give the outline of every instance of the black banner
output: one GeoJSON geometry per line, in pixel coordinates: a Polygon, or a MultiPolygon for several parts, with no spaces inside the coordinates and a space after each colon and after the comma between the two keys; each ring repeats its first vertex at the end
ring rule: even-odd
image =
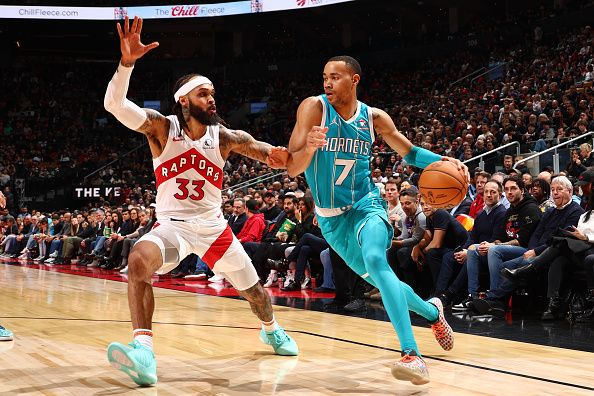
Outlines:
{"type": "Polygon", "coordinates": [[[75,187],[73,190],[75,199],[98,199],[102,197],[107,198],[119,197],[122,191],[120,186],[83,186],[79,187],[75,187]]]}

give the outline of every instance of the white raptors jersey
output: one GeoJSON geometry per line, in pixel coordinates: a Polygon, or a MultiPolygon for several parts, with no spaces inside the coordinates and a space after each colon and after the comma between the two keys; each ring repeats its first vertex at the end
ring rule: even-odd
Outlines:
{"type": "Polygon", "coordinates": [[[180,127],[178,120],[175,115],[166,116],[170,122],[168,139],[164,150],[159,157],[153,159],[153,164],[157,186],[156,211],[158,219],[177,219],[184,220],[201,218],[206,219],[221,216],[221,191],[223,180],[223,169],[225,162],[220,153],[219,144],[219,125],[213,126],[208,126],[205,135],[196,141],[192,141],[180,127]]]}

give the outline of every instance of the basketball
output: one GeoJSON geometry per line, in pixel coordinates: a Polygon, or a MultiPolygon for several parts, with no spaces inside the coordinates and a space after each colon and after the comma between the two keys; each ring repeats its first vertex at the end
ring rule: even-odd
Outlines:
{"type": "Polygon", "coordinates": [[[431,164],[424,169],[420,177],[418,184],[420,193],[430,205],[436,208],[451,208],[457,205],[463,200],[466,195],[468,186],[466,182],[464,174],[460,171],[454,163],[447,161],[439,161],[431,164]]]}

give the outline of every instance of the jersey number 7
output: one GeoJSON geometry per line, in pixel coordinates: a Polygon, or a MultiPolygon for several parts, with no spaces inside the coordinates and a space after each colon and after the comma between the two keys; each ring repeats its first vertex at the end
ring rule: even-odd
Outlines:
{"type": "Polygon", "coordinates": [[[341,173],[337,179],[335,183],[335,185],[341,185],[347,177],[354,165],[356,160],[336,159],[335,162],[335,167],[338,166],[344,166],[344,167],[341,173]]]}

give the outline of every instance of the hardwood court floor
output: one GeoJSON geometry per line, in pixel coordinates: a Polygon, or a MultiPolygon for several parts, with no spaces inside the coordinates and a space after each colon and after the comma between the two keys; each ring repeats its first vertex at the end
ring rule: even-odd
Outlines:
{"type": "Polygon", "coordinates": [[[156,288],[155,347],[158,360],[159,384],[153,388],[137,388],[129,378],[106,363],[105,350],[110,341],[129,342],[131,334],[127,304],[125,283],[15,266],[0,264],[0,323],[15,331],[16,341],[0,343],[0,395],[113,395],[128,394],[171,395],[199,394],[210,395],[334,395],[339,394],[374,395],[548,395],[592,394],[594,390],[594,354],[584,352],[457,333],[455,349],[450,352],[441,351],[429,328],[415,327],[415,334],[428,363],[432,382],[423,386],[414,386],[391,378],[389,367],[399,355],[391,323],[275,306],[277,318],[297,341],[302,352],[299,357],[273,356],[271,348],[258,342],[258,323],[245,301],[156,288]]]}

